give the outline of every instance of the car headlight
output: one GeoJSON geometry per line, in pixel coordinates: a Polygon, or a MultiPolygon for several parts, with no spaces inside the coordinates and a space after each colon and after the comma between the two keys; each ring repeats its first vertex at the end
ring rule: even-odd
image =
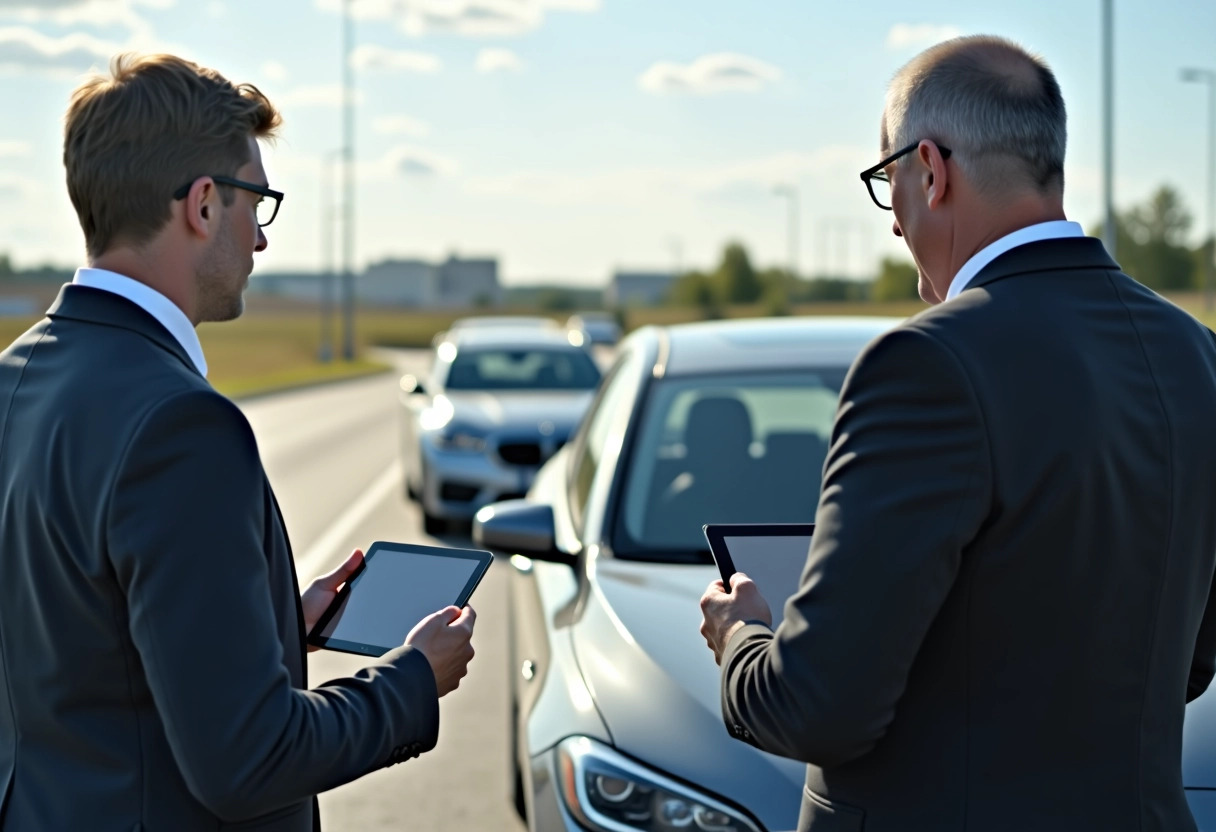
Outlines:
{"type": "Polygon", "coordinates": [[[761,832],[760,827],[743,816],[741,812],[626,758],[606,745],[584,737],[572,737],[559,744],[557,754],[562,795],[566,807],[579,822],[591,829],[606,832],[665,832],[682,829],[691,832],[761,832]]]}
{"type": "Polygon", "coordinates": [[[449,425],[442,430],[435,432],[433,436],[435,444],[443,450],[472,452],[477,453],[483,452],[486,447],[486,437],[482,434],[466,427],[449,425]]]}

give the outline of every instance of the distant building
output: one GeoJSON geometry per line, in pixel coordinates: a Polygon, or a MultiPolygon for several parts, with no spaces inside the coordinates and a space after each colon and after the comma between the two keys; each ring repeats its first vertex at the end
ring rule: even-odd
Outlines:
{"type": "Polygon", "coordinates": [[[304,301],[319,301],[321,288],[321,275],[315,272],[271,273],[260,273],[255,271],[251,277],[249,287],[250,293],[288,297],[304,301]]]}
{"type": "Polygon", "coordinates": [[[605,292],[605,304],[609,307],[654,306],[663,303],[666,299],[676,278],[673,273],[647,272],[632,272],[618,271],[614,275],[610,284],[605,292]]]}
{"type": "MultiPolygon", "coordinates": [[[[358,303],[375,306],[400,306],[424,308],[467,308],[477,306],[496,306],[502,304],[503,292],[498,280],[498,261],[492,258],[476,259],[462,259],[454,256],[439,264],[416,259],[392,259],[370,264],[363,273],[356,275],[355,295],[358,303]]],[[[321,274],[315,273],[273,273],[254,276],[250,287],[252,291],[314,301],[319,301],[323,282],[321,274]]],[[[331,287],[331,297],[337,302],[340,298],[341,275],[335,275],[331,287]]]]}
{"type": "Polygon", "coordinates": [[[365,272],[359,276],[356,291],[359,302],[375,305],[428,307],[436,305],[438,294],[436,268],[433,264],[420,260],[411,259],[407,260],[388,260],[369,265],[365,272]]]}
{"type": "Polygon", "coordinates": [[[452,256],[438,267],[438,296],[436,305],[457,307],[480,306],[498,306],[502,300],[502,291],[498,278],[498,263],[496,259],[462,259],[452,256]]]}

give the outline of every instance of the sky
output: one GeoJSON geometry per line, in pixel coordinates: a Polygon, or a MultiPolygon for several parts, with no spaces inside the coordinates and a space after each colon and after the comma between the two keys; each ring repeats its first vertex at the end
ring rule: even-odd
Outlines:
{"type": "MultiPolygon", "coordinates": [[[[797,196],[797,263],[801,273],[871,274],[880,258],[907,254],[891,231],[891,215],[874,208],[856,174],[877,161],[879,124],[886,85],[896,70],[926,46],[961,33],[1007,36],[1044,57],[1058,75],[1069,113],[1065,212],[1090,228],[1101,218],[1101,0],[955,0],[836,2],[785,0],[351,0],[354,15],[355,159],[355,266],[394,257],[496,256],[504,282],[604,286],[615,269],[711,268],[727,241],[740,240],[762,267],[789,263],[790,192],[797,196]]],[[[82,264],[84,244],[62,179],[62,115],[73,88],[120,50],[171,51],[263,89],[284,113],[282,137],[262,151],[272,186],[287,193],[256,271],[316,270],[324,266],[333,236],[334,152],[341,147],[342,0],[0,0],[0,246],[19,266],[82,264]]],[[[1178,188],[1195,217],[1194,239],[1207,227],[1209,88],[1180,80],[1182,67],[1216,68],[1216,3],[1211,0],[1115,0],[1115,202],[1122,208],[1143,200],[1162,183],[1178,188]]]]}

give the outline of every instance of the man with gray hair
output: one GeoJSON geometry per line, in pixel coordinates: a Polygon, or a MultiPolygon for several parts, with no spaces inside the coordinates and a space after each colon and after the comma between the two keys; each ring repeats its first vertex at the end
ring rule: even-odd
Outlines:
{"type": "Polygon", "coordinates": [[[894,213],[893,232],[905,240],[919,268],[921,298],[935,306],[879,337],[857,359],[842,389],[806,570],[775,634],[767,605],[745,575],[711,585],[702,600],[704,636],[722,665],[723,714],[730,734],[763,749],[809,763],[798,830],[1045,832],[1194,830],[1181,779],[1181,745],[1185,704],[1205,691],[1216,670],[1216,606],[1211,600],[1216,560],[1216,435],[1216,335],[1120,271],[1099,242],[1065,219],[1062,205],[1066,115],[1059,86],[1044,62],[1002,38],[970,37],[939,44],[904,66],[891,84],[881,128],[881,162],[861,174],[875,204],[894,213]]]}

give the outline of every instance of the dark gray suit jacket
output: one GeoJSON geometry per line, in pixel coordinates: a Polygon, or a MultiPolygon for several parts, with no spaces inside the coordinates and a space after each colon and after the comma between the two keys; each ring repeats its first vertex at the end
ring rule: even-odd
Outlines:
{"type": "Polygon", "coordinates": [[[434,676],[423,654],[400,648],[356,676],[307,690],[302,617],[291,549],[250,428],[239,409],[211,388],[173,337],[143,309],[112,293],[69,284],[44,319],[0,355],[0,830],[168,830],[257,829],[261,832],[306,832],[317,823],[314,795],[435,746],[439,711],[434,676]]]}
{"type": "Polygon", "coordinates": [[[1097,240],[1086,238],[1026,244],[998,257],[954,300],[922,313],[873,342],[856,361],[842,390],[807,567],[775,638],[764,626],[748,625],[731,640],[723,659],[723,716],[732,735],[809,765],[800,828],[817,832],[1056,832],[1182,832],[1193,828],[1180,777],[1184,704],[1209,686],[1216,656],[1216,611],[1211,601],[1216,554],[1216,340],[1203,325],[1120,272],[1097,240]]]}

